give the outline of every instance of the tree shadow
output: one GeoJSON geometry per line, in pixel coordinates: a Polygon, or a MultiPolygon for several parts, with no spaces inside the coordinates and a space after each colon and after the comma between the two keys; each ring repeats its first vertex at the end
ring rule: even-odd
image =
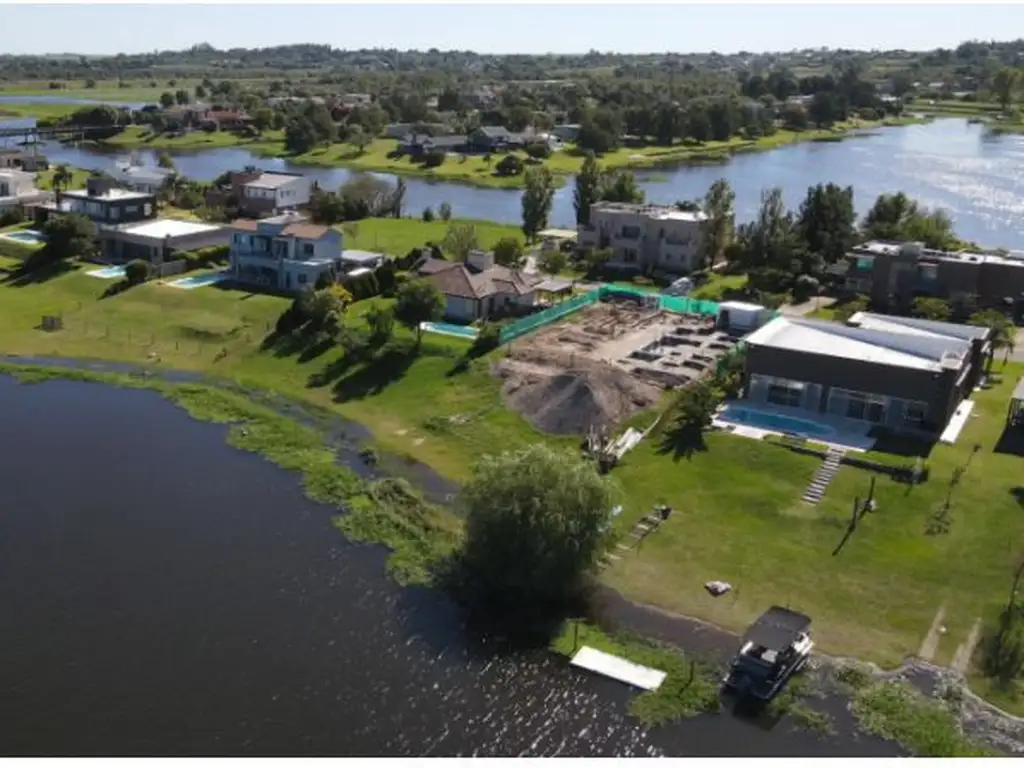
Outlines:
{"type": "Polygon", "coordinates": [[[1018,504],[1024,511],[1024,486],[1016,486],[1009,491],[1014,498],[1018,504]]]}
{"type": "Polygon", "coordinates": [[[663,432],[661,439],[656,450],[661,455],[671,454],[675,462],[682,458],[690,460],[695,453],[708,451],[703,428],[691,422],[677,419],[675,423],[663,432]]]}
{"type": "Polygon", "coordinates": [[[31,285],[44,283],[74,270],[76,268],[65,260],[58,260],[35,265],[27,260],[21,268],[9,272],[3,283],[11,287],[25,287],[31,285]]]}
{"type": "Polygon", "coordinates": [[[418,356],[420,351],[416,346],[407,348],[387,347],[381,353],[353,372],[337,381],[333,389],[335,401],[356,400],[378,394],[391,384],[401,379],[418,356]]]}
{"type": "Polygon", "coordinates": [[[306,347],[302,349],[297,359],[299,363],[311,362],[324,354],[335,345],[334,339],[330,335],[326,335],[311,340],[306,347]]]}

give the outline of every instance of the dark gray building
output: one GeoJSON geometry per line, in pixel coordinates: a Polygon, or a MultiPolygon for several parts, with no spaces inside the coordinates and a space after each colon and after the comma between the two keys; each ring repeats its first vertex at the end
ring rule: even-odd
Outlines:
{"type": "Polygon", "coordinates": [[[795,415],[813,416],[817,414],[905,431],[941,433],[960,404],[977,384],[991,350],[988,328],[858,312],[847,324],[779,316],[745,338],[746,354],[744,398],[751,403],[793,410],[795,415]]]}

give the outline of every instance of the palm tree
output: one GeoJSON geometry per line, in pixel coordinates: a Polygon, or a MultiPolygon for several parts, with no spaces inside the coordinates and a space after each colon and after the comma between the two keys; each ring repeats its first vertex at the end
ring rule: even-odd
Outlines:
{"type": "Polygon", "coordinates": [[[55,170],[52,180],[52,185],[55,192],[56,202],[59,208],[61,201],[61,194],[73,180],[73,173],[66,164],[59,164],[55,170]]]}

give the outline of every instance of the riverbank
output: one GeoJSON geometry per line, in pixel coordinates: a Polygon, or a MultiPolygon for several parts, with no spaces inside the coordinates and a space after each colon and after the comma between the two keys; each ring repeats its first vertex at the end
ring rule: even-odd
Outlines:
{"type": "MultiPolygon", "coordinates": [[[[242,137],[222,132],[194,132],[177,137],[151,133],[141,126],[132,126],[120,134],[102,143],[103,147],[128,150],[137,149],[194,151],[236,147],[262,156],[284,158],[297,165],[332,168],[345,168],[423,178],[428,180],[502,189],[522,189],[524,184],[523,175],[501,176],[494,170],[500,156],[487,157],[480,155],[449,156],[441,166],[429,169],[407,157],[389,157],[398,144],[394,140],[378,139],[361,148],[347,143],[337,143],[300,154],[288,153],[285,149],[282,131],[268,131],[259,137],[242,137]]],[[[605,169],[653,169],[681,165],[722,164],[735,154],[768,151],[806,142],[837,141],[865,134],[872,129],[887,126],[904,126],[924,122],[924,118],[903,117],[879,121],[850,121],[828,129],[799,131],[779,130],[775,135],[754,140],[735,138],[724,142],[686,143],[669,147],[649,146],[632,148],[624,147],[602,155],[600,161],[605,169]]],[[[572,147],[562,150],[542,162],[555,176],[556,185],[561,186],[582,167],[583,155],[572,147]]],[[[525,162],[529,158],[523,153],[515,153],[525,162]]]]}
{"type": "MultiPolygon", "coordinates": [[[[927,700],[905,681],[907,668],[888,674],[816,656],[811,670],[794,679],[766,709],[755,713],[734,709],[736,702],[719,699],[722,653],[707,654],[707,642],[688,643],[685,638],[693,631],[673,632],[674,641],[684,640],[674,649],[635,634],[646,629],[644,621],[631,622],[620,614],[614,635],[589,624],[568,624],[551,648],[569,658],[579,646],[589,645],[669,672],[659,691],[634,697],[629,707],[634,716],[649,726],[702,714],[720,712],[723,705],[739,716],[770,726],[787,715],[795,726],[828,736],[834,724],[827,708],[822,709],[822,696],[846,699],[857,724],[867,732],[897,742],[912,754],[924,756],[976,756],[998,754],[976,739],[992,739],[993,722],[990,718],[982,729],[977,709],[966,708],[945,690],[927,700]],[[972,729],[969,737],[959,733],[961,719],[972,729]]],[[[430,583],[429,566],[449,553],[459,537],[457,519],[427,505],[406,487],[384,479],[368,479],[337,463],[337,446],[324,436],[333,430],[330,414],[323,413],[315,426],[296,422],[295,407],[272,395],[233,384],[194,380],[171,373],[115,372],[100,364],[90,371],[65,367],[74,361],[63,361],[59,367],[0,363],[0,374],[13,375],[24,383],[68,379],[155,390],[199,420],[229,425],[228,442],[236,448],[258,454],[285,469],[301,473],[307,497],[342,509],[334,524],[351,540],[386,544],[392,551],[387,564],[400,583],[430,583]]],[[[1006,749],[1016,743],[1004,727],[996,742],[1006,749]]],[[[715,649],[723,652],[725,635],[716,629],[715,649]]]]}

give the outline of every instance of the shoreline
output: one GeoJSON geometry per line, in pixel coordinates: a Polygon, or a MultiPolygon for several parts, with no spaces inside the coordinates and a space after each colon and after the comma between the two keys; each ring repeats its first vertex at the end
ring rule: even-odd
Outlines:
{"type": "MultiPolygon", "coordinates": [[[[365,445],[364,438],[376,443],[369,429],[329,410],[237,382],[194,371],[100,360],[0,354],[0,375],[22,376],[24,381],[70,378],[116,386],[137,386],[154,389],[186,409],[195,418],[206,421],[227,421],[230,425],[249,424],[244,418],[224,419],[200,402],[197,413],[187,400],[174,398],[173,387],[208,388],[228,396],[250,399],[257,409],[268,409],[278,417],[314,431],[342,465],[338,468],[355,474],[360,482],[386,482],[391,471],[385,462],[383,477],[365,462],[366,475],[354,464],[362,459],[355,447],[365,445]]],[[[857,691],[880,685],[908,685],[927,700],[948,710],[969,735],[1014,753],[1024,752],[1024,719],[1007,713],[971,691],[967,679],[953,670],[910,657],[891,671],[854,658],[832,656],[819,651],[814,654],[814,690],[852,696],[849,706],[855,709],[857,691]],[[851,667],[870,680],[855,691],[829,689],[851,667]],[[958,711],[950,707],[950,690],[957,690],[958,711]]],[[[738,645],[739,635],[699,618],[681,615],[635,601],[602,583],[596,593],[596,626],[612,625],[612,633],[634,633],[644,640],[668,645],[699,661],[704,670],[728,660],[738,645]]],[[[400,555],[393,533],[368,525],[375,513],[359,509],[353,500],[362,492],[346,489],[349,501],[337,525],[352,540],[385,544],[398,562],[389,561],[388,574],[401,583],[420,583],[424,570],[400,555]]],[[[816,729],[824,725],[801,708],[799,694],[793,693],[782,711],[816,729]]],[[[427,465],[422,465],[426,476],[413,480],[417,492],[423,492],[423,479],[447,484],[448,495],[458,487],[427,465]]],[[[245,445],[228,438],[233,446],[255,452],[288,469],[303,471],[303,466],[287,466],[266,449],[245,445]]],[[[338,488],[325,494],[312,487],[307,472],[306,493],[316,500],[338,503],[338,488]]],[[[431,503],[445,504],[435,496],[431,503]]],[[[697,714],[699,710],[676,716],[697,714]]]]}
{"type": "MultiPolygon", "coordinates": [[[[388,174],[396,176],[423,179],[430,183],[450,183],[479,188],[524,190],[524,175],[495,176],[478,156],[468,156],[466,161],[451,159],[440,170],[422,168],[402,160],[377,159],[392,140],[378,139],[361,154],[351,144],[334,144],[302,154],[290,154],[283,151],[283,141],[275,137],[243,139],[230,134],[208,134],[195,132],[179,139],[155,137],[150,140],[111,140],[81,143],[107,152],[145,150],[199,154],[210,151],[235,149],[249,152],[258,157],[281,159],[297,167],[330,168],[388,174]],[[466,170],[445,172],[445,168],[457,169],[462,165],[468,166],[466,170]]],[[[902,117],[875,121],[858,121],[836,128],[794,132],[781,129],[773,136],[750,140],[731,139],[727,142],[713,142],[692,146],[620,148],[597,159],[604,171],[653,171],[687,167],[726,164],[736,155],[771,151],[806,143],[828,143],[873,136],[872,130],[890,127],[907,127],[928,122],[932,117],[902,117]]],[[[551,172],[555,188],[564,187],[578,172],[583,159],[557,152],[542,165],[551,172]]]]}

